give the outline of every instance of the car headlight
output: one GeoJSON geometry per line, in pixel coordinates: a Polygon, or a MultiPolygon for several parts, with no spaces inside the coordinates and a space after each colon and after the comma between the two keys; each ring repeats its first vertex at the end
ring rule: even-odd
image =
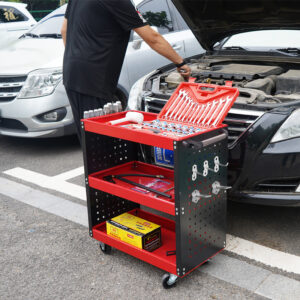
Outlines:
{"type": "Polygon", "coordinates": [[[143,87],[146,80],[148,80],[148,78],[152,76],[152,74],[156,72],[156,71],[153,72],[139,79],[132,87],[129,94],[128,102],[127,106],[127,110],[141,110],[142,102],[143,87]]]}
{"type": "Polygon", "coordinates": [[[46,96],[52,94],[58,84],[62,79],[62,70],[57,68],[51,69],[44,69],[36,70],[30,73],[29,74],[17,98],[32,98],[46,96]]]}
{"type": "Polygon", "coordinates": [[[300,109],[296,109],[281,126],[274,136],[271,141],[272,143],[281,141],[286,140],[291,138],[300,137],[300,109]]]}

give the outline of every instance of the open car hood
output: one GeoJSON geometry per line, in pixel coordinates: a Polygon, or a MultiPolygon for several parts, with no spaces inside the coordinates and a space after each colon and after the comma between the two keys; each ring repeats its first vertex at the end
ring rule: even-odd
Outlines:
{"type": "Polygon", "coordinates": [[[300,0],[172,0],[174,4],[185,20],[204,49],[208,50],[212,50],[215,44],[225,38],[238,33],[258,30],[275,29],[300,29],[300,0]]]}

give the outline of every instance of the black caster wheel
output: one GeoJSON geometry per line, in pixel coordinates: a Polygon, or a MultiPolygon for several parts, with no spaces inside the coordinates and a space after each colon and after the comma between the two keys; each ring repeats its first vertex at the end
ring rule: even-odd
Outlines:
{"type": "Polygon", "coordinates": [[[105,254],[110,254],[112,249],[112,247],[101,242],[99,244],[101,251],[105,254]]]}
{"type": "Polygon", "coordinates": [[[176,286],[176,281],[177,283],[178,277],[176,275],[170,274],[164,274],[163,278],[162,279],[162,284],[165,289],[169,289],[176,286]]]}

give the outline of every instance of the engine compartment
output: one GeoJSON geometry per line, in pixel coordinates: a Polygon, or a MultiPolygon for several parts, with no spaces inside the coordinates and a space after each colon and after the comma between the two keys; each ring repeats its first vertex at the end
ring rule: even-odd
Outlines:
{"type": "MultiPolygon", "coordinates": [[[[236,102],[242,104],[277,104],[300,100],[300,70],[284,66],[242,63],[233,63],[233,62],[213,64],[209,65],[200,60],[193,60],[190,65],[192,72],[191,76],[195,78],[195,82],[200,83],[207,83],[220,85],[224,85],[226,81],[232,81],[232,85],[239,88],[240,94],[236,102]]],[[[176,71],[162,74],[156,87],[159,87],[159,92],[164,94],[168,93],[172,93],[179,84],[184,81],[183,77],[176,71]]]]}

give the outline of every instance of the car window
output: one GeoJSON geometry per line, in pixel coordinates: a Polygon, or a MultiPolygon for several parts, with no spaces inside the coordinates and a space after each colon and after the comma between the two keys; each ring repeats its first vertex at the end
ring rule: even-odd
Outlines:
{"type": "Polygon", "coordinates": [[[30,33],[38,35],[45,34],[60,34],[64,18],[64,14],[58,14],[60,15],[55,15],[37,24],[30,32],[30,33]]]}
{"type": "Polygon", "coordinates": [[[166,34],[166,33],[174,31],[174,28],[168,4],[165,0],[148,0],[150,1],[145,1],[142,3],[137,7],[139,11],[143,16],[149,24],[150,26],[154,26],[157,27],[160,34],[166,34]]]}
{"type": "Polygon", "coordinates": [[[273,49],[280,48],[300,48],[300,30],[262,30],[260,31],[255,31],[236,34],[229,38],[223,46],[223,48],[230,47],[240,47],[245,48],[251,50],[259,50],[260,47],[263,50],[273,49]]]}
{"type": "Polygon", "coordinates": [[[174,11],[176,19],[178,24],[178,28],[180,31],[183,30],[188,30],[189,28],[187,24],[180,14],[174,6],[174,11]]]}
{"type": "Polygon", "coordinates": [[[17,9],[13,7],[5,6],[0,6],[0,23],[7,23],[18,22],[27,21],[28,19],[28,17],[23,14],[17,9]]]}

